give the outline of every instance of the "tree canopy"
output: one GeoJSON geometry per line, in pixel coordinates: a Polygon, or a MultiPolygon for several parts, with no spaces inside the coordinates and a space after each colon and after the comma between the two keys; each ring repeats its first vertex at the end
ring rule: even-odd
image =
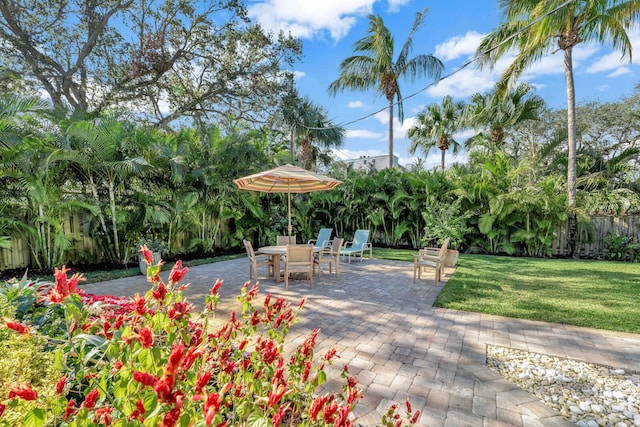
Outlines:
{"type": "Polygon", "coordinates": [[[292,73],[284,70],[284,65],[292,64],[301,53],[301,42],[290,36],[269,34],[248,19],[243,3],[237,0],[208,0],[196,3],[184,0],[49,0],[0,0],[0,87],[7,89],[18,87],[30,90],[32,94],[47,93],[55,108],[75,114],[99,114],[113,110],[129,111],[155,125],[168,126],[179,120],[192,119],[205,122],[218,115],[238,117],[250,122],[265,122],[276,106],[280,95],[292,86],[292,73]]]}

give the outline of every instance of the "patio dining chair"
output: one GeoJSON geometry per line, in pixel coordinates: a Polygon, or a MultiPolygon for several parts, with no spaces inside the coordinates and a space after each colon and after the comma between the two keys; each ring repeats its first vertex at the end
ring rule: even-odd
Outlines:
{"type": "Polygon", "coordinates": [[[335,266],[336,278],[338,278],[339,274],[339,259],[344,239],[340,238],[334,238],[330,249],[322,251],[318,255],[317,261],[318,265],[318,278],[322,277],[321,276],[323,262],[329,265],[329,274],[333,273],[332,272],[332,267],[335,266]]]}
{"type": "Polygon", "coordinates": [[[440,283],[441,279],[441,276],[444,271],[445,265],[445,260],[450,239],[448,237],[440,248],[426,248],[420,249],[418,255],[414,255],[414,283],[416,283],[416,275],[419,280],[421,277],[422,270],[426,268],[434,268],[435,272],[435,280],[440,283]]]}
{"type": "Polygon", "coordinates": [[[344,247],[339,253],[343,256],[349,256],[348,261],[350,264],[351,257],[359,255],[362,262],[365,250],[368,250],[370,260],[372,257],[372,246],[370,242],[368,242],[369,234],[369,230],[356,230],[354,236],[353,241],[345,242],[344,247]]]}
{"type": "Polygon", "coordinates": [[[287,245],[287,249],[286,256],[284,276],[285,285],[285,289],[287,289],[291,273],[303,273],[310,287],[312,287],[312,279],[314,267],[313,245],[303,244],[305,245],[287,245]]]}
{"type": "Polygon", "coordinates": [[[271,256],[263,255],[256,255],[252,246],[251,242],[245,239],[243,241],[247,254],[249,262],[249,279],[253,281],[253,276],[257,281],[258,275],[258,266],[267,266],[268,274],[270,276],[274,275],[274,262],[271,256]]]}
{"type": "Polygon", "coordinates": [[[296,244],[296,236],[277,236],[277,246],[285,246],[289,244],[296,244]]]}

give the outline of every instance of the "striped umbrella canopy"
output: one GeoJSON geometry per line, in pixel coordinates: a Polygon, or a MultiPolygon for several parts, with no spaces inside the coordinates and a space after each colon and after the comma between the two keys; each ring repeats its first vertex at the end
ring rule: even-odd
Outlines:
{"type": "Polygon", "coordinates": [[[343,182],[320,174],[315,173],[299,167],[288,164],[234,180],[234,184],[241,190],[259,191],[269,193],[288,193],[288,228],[289,236],[292,236],[291,213],[291,193],[306,193],[310,192],[330,190],[343,182]]]}

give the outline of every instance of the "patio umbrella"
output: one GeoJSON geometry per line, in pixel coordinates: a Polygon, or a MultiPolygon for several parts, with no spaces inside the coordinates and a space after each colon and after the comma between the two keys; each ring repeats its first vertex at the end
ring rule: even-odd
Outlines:
{"type": "Polygon", "coordinates": [[[341,181],[294,166],[289,164],[234,180],[234,184],[241,190],[259,191],[269,193],[288,193],[288,231],[290,237],[292,235],[291,214],[291,193],[297,193],[298,194],[319,191],[330,190],[342,183],[341,181]]]}

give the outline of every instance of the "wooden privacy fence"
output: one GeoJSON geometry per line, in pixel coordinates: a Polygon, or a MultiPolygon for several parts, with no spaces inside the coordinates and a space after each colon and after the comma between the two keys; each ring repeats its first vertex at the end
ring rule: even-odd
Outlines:
{"type": "MultiPolygon", "coordinates": [[[[590,240],[586,241],[583,234],[580,255],[586,258],[606,258],[605,241],[609,233],[630,236],[640,241],[640,215],[617,216],[594,216],[589,219],[594,230],[590,240]]],[[[73,243],[72,248],[66,253],[65,262],[76,264],[89,264],[101,262],[99,250],[93,239],[88,232],[87,226],[79,215],[71,215],[68,222],[64,226],[65,233],[71,236],[73,243]]],[[[10,249],[0,249],[0,270],[29,267],[31,258],[29,249],[26,240],[14,237],[10,249]]],[[[557,235],[553,244],[553,256],[567,256],[567,228],[564,224],[558,227],[557,235]]],[[[176,240],[178,248],[189,240],[184,236],[179,236],[176,240]]]]}
{"type": "MultiPolygon", "coordinates": [[[[640,240],[640,215],[613,216],[608,215],[590,217],[590,223],[592,227],[581,226],[582,230],[581,236],[580,257],[589,258],[606,258],[606,247],[605,243],[609,233],[631,237],[638,241],[640,240]]],[[[553,254],[560,256],[568,256],[567,247],[568,236],[566,223],[558,228],[558,232],[553,244],[553,254]]]]}

